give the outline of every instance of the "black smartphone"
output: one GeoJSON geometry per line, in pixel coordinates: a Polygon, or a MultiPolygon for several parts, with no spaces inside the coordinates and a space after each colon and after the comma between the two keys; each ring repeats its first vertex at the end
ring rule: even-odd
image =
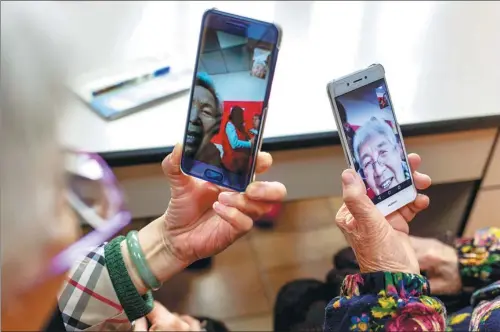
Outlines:
{"type": "Polygon", "coordinates": [[[240,192],[245,191],[246,187],[253,181],[257,154],[261,146],[264,126],[268,108],[268,103],[282,34],[280,29],[276,24],[256,20],[210,9],[203,16],[193,79],[190,95],[190,101],[184,136],[181,169],[185,174],[240,192]]]}

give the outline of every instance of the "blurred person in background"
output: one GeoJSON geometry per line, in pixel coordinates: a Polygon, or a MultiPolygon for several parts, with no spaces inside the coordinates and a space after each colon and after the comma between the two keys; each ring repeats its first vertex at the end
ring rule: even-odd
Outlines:
{"type": "MultiPolygon", "coordinates": [[[[0,160],[1,203],[2,289],[1,330],[40,331],[50,321],[47,330],[131,330],[134,321],[138,321],[136,329],[148,329],[141,318],[148,316],[155,329],[190,330],[202,329],[202,325],[186,315],[175,321],[165,308],[157,306],[155,310],[151,291],[196,260],[219,253],[251,229],[254,219],[259,218],[287,194],[283,184],[270,182],[253,182],[244,194],[222,192],[219,187],[184,175],[179,168],[182,147],[178,145],[163,161],[162,168],[170,183],[171,199],[164,214],[139,231],[116,237],[108,243],[103,242],[114,236],[130,222],[131,215],[124,207],[122,194],[111,170],[99,156],[87,153],[64,151],[58,141],[58,123],[64,107],[65,91],[62,85],[67,66],[69,45],[46,32],[46,27],[64,16],[55,12],[55,3],[44,3],[1,2],[1,119],[0,142],[2,153],[0,160]],[[84,222],[95,230],[80,238],[80,226],[84,222]]],[[[259,153],[257,171],[262,173],[272,165],[272,157],[266,153],[259,153]]],[[[65,32],[65,25],[59,25],[57,31],[65,32]]]]}

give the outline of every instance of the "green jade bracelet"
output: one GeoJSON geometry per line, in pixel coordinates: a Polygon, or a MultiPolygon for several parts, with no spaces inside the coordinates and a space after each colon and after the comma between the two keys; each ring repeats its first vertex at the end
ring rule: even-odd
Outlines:
{"type": "Polygon", "coordinates": [[[127,234],[126,239],[127,246],[129,253],[129,255],[135,266],[142,280],[148,288],[154,290],[158,290],[161,286],[161,284],[154,275],[148,265],[146,259],[139,242],[138,235],[138,231],[131,231],[127,234]]]}

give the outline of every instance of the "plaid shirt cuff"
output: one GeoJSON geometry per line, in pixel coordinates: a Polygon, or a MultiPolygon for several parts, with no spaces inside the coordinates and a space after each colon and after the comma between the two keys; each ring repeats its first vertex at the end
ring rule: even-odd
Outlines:
{"type": "Polygon", "coordinates": [[[104,251],[104,244],[92,251],[80,261],[75,264],[68,277],[58,297],[58,304],[66,330],[67,331],[80,331],[87,330],[91,331],[132,330],[132,325],[125,314],[114,289],[107,269],[105,264],[104,251]]]}

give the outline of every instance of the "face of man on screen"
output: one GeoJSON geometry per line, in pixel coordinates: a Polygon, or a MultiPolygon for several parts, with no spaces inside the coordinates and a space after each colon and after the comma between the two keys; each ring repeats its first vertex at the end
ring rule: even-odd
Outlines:
{"type": "Polygon", "coordinates": [[[195,156],[198,151],[203,149],[203,148],[220,129],[221,117],[221,113],[218,107],[218,102],[216,97],[213,92],[206,87],[201,85],[196,85],[193,92],[193,99],[186,139],[185,153],[190,156],[195,156]]]}
{"type": "Polygon", "coordinates": [[[258,115],[254,115],[253,120],[253,128],[257,130],[259,129],[260,125],[260,116],[258,115]]]}
{"type": "Polygon", "coordinates": [[[405,176],[401,156],[401,151],[399,144],[392,142],[384,135],[380,133],[374,133],[367,138],[359,147],[360,166],[363,170],[368,185],[377,196],[405,181],[405,176]]]}

